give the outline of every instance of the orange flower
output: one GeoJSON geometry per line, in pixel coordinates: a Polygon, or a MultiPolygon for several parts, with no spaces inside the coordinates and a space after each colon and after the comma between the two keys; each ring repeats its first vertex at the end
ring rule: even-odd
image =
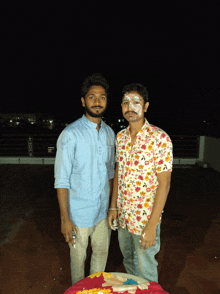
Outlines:
{"type": "Polygon", "coordinates": [[[139,169],[143,169],[145,167],[143,165],[139,165],[139,169]]]}
{"type": "Polygon", "coordinates": [[[166,162],[167,160],[167,163],[170,159],[170,157],[168,155],[165,159],[166,162]]]}
{"type": "Polygon", "coordinates": [[[140,183],[142,182],[138,181],[135,183],[140,186],[142,184],[140,183]]]}
{"type": "Polygon", "coordinates": [[[134,230],[132,231],[137,232],[137,229],[135,228],[132,229],[134,230]]]}
{"type": "Polygon", "coordinates": [[[153,141],[152,140],[151,145],[154,145],[155,142],[153,141]]]}
{"type": "Polygon", "coordinates": [[[144,204],[145,209],[146,208],[150,207],[149,206],[149,205],[146,201],[144,204]]]}
{"type": "Polygon", "coordinates": [[[133,204],[134,201],[132,197],[130,200],[133,204]]]}
{"type": "Polygon", "coordinates": [[[138,211],[135,211],[137,215],[140,215],[140,211],[136,210],[138,211]]]}
{"type": "Polygon", "coordinates": [[[146,225],[147,223],[147,221],[145,220],[141,222],[144,224],[142,225],[146,225]]]}
{"type": "Polygon", "coordinates": [[[161,171],[161,167],[159,167],[158,166],[157,171],[161,171]]]}
{"type": "Polygon", "coordinates": [[[126,148],[127,152],[129,150],[129,146],[127,144],[126,148]]]}
{"type": "Polygon", "coordinates": [[[149,132],[149,135],[153,135],[153,132],[149,132]]]}
{"type": "Polygon", "coordinates": [[[123,151],[120,151],[120,155],[123,155],[123,151]]]}
{"type": "Polygon", "coordinates": [[[162,148],[166,147],[166,143],[163,143],[162,146],[162,148]]]}
{"type": "Polygon", "coordinates": [[[129,171],[129,169],[126,165],[126,171],[129,171]]]}
{"type": "Polygon", "coordinates": [[[148,148],[150,150],[152,150],[152,145],[149,145],[148,148]]]}
{"type": "Polygon", "coordinates": [[[146,193],[145,192],[141,192],[139,193],[143,196],[145,196],[146,193]]]}
{"type": "Polygon", "coordinates": [[[139,155],[135,155],[135,159],[139,159],[139,155]]]}
{"type": "Polygon", "coordinates": [[[148,181],[149,179],[148,175],[147,177],[146,175],[145,180],[148,181]]]}
{"type": "Polygon", "coordinates": [[[154,186],[153,184],[150,188],[153,190],[156,188],[155,184],[154,186]]]}
{"type": "Polygon", "coordinates": [[[120,134],[118,134],[119,139],[122,135],[121,132],[120,134]]]}

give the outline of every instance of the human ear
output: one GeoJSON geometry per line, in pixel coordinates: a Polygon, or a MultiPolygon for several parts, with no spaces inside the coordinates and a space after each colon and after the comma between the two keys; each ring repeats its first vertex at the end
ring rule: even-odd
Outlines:
{"type": "Polygon", "coordinates": [[[82,106],[85,107],[85,101],[84,97],[81,97],[82,106]]]}
{"type": "Polygon", "coordinates": [[[147,112],[147,110],[149,106],[149,102],[146,102],[144,106],[144,112],[147,112]]]}

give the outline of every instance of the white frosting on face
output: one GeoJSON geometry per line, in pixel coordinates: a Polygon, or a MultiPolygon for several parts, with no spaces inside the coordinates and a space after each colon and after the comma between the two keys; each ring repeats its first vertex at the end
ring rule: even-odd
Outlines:
{"type": "Polygon", "coordinates": [[[124,97],[122,101],[124,102],[128,102],[128,109],[132,111],[133,111],[139,115],[137,116],[141,116],[142,110],[142,105],[140,104],[141,100],[141,98],[136,94],[128,94],[124,95],[124,97]]]}
{"type": "Polygon", "coordinates": [[[128,94],[124,95],[123,101],[129,100],[129,101],[133,100],[137,101],[141,101],[141,98],[136,94],[128,94]]]}

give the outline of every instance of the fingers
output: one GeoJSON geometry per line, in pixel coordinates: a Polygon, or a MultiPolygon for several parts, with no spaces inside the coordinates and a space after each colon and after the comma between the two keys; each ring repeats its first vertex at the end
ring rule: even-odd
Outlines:
{"type": "Polygon", "coordinates": [[[75,226],[76,225],[73,225],[72,230],[74,230],[74,231],[77,236],[77,230],[75,226]]]}
{"type": "Polygon", "coordinates": [[[113,211],[109,211],[108,214],[108,223],[111,228],[115,219],[116,221],[117,219],[117,214],[113,211]]]}
{"type": "Polygon", "coordinates": [[[155,240],[148,240],[143,238],[142,241],[140,238],[141,246],[140,244],[140,249],[142,249],[144,247],[145,250],[150,247],[154,246],[155,244],[155,240]]]}

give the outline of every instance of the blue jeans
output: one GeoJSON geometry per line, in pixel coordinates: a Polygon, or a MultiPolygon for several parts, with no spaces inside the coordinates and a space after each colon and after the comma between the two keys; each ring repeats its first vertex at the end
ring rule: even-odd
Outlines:
{"type": "Polygon", "coordinates": [[[160,248],[160,228],[161,222],[157,225],[156,232],[156,236],[155,245],[150,247],[145,250],[144,248],[140,249],[141,242],[139,242],[141,235],[136,235],[131,233],[124,229],[122,229],[119,225],[118,234],[119,245],[124,258],[123,261],[124,266],[128,274],[132,274],[140,277],[145,279],[149,281],[153,281],[158,282],[158,274],[157,267],[158,263],[155,258],[155,255],[159,252],[160,248]]]}

